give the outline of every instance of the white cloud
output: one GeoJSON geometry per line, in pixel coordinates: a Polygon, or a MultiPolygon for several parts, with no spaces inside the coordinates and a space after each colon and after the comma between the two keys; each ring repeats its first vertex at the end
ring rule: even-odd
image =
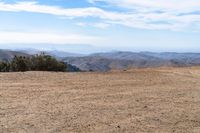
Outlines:
{"type": "Polygon", "coordinates": [[[93,36],[89,36],[76,34],[64,34],[46,33],[40,33],[22,32],[0,32],[0,43],[4,44],[21,43],[27,43],[32,44],[30,43],[37,44],[43,43],[52,44],[80,44],[80,42],[83,44],[97,43],[102,40],[101,39],[101,38],[93,36]]]}
{"type": "Polygon", "coordinates": [[[100,9],[94,7],[84,8],[65,9],[55,6],[40,5],[35,2],[21,2],[14,4],[6,4],[2,2],[0,2],[0,10],[3,11],[20,12],[24,11],[26,12],[43,13],[62,16],[73,18],[76,17],[81,17],[94,16],[96,13],[96,16],[99,16],[103,11],[100,9]]]}
{"type": "Polygon", "coordinates": [[[87,26],[87,23],[79,22],[77,23],[76,24],[76,25],[84,27],[87,26]]]}
{"type": "Polygon", "coordinates": [[[171,10],[179,10],[184,11],[199,10],[200,5],[200,1],[198,0],[165,0],[87,0],[91,3],[102,2],[102,1],[107,3],[121,7],[131,8],[135,8],[134,9],[139,7],[142,8],[158,9],[171,10]]]}
{"type": "Polygon", "coordinates": [[[98,23],[90,23],[78,22],[80,23],[76,23],[76,25],[84,27],[88,26],[97,27],[95,28],[105,29],[109,27],[111,25],[106,23],[100,23],[102,22],[98,23]]]}
{"type": "Polygon", "coordinates": [[[95,23],[94,26],[95,27],[99,28],[104,29],[108,28],[110,25],[106,23],[95,23]]]}
{"type": "MultiPolygon", "coordinates": [[[[21,2],[13,4],[7,4],[0,1],[0,11],[23,12],[27,12],[40,13],[49,14],[71,19],[75,18],[79,18],[92,17],[100,19],[100,21],[92,25],[99,28],[105,28],[109,26],[109,24],[118,24],[130,27],[148,29],[164,29],[177,30],[181,30],[185,29],[189,27],[194,27],[195,26],[199,27],[200,19],[200,14],[194,14],[191,12],[197,12],[200,8],[200,1],[198,0],[151,0],[146,1],[142,0],[88,0],[93,3],[100,1],[103,1],[113,6],[117,6],[119,8],[126,8],[129,10],[124,12],[114,11],[107,11],[100,8],[95,7],[79,8],[63,8],[55,6],[44,5],[40,5],[34,2],[21,2]],[[188,14],[186,15],[179,15],[181,14],[188,14]]],[[[91,25],[89,24],[84,24],[85,25],[91,25]]],[[[83,26],[83,23],[81,25],[83,26]]]]}

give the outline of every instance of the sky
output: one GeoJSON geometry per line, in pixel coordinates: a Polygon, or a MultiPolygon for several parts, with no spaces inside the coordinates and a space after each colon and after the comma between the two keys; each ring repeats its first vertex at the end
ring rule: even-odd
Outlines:
{"type": "Polygon", "coordinates": [[[69,52],[88,52],[120,50],[129,51],[141,51],[164,52],[200,52],[200,0],[119,0],[0,0],[0,48],[29,48],[49,49],[66,50],[69,52]]]}

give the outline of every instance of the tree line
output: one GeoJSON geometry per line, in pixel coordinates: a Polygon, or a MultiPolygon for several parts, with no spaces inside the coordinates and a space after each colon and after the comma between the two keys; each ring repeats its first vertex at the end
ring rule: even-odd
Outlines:
{"type": "Polygon", "coordinates": [[[30,56],[16,56],[10,61],[0,61],[0,72],[16,72],[33,71],[52,71],[63,72],[67,71],[67,64],[61,61],[56,60],[54,57],[48,55],[42,54],[38,55],[30,56]]]}

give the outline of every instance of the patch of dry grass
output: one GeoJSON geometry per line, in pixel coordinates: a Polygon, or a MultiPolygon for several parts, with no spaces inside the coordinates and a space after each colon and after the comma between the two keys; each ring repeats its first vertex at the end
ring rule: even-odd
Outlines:
{"type": "Polygon", "coordinates": [[[200,133],[200,68],[196,68],[172,68],[150,69],[139,69],[121,72],[119,71],[104,73],[60,73],[38,72],[12,73],[0,73],[0,132],[26,132],[30,133],[57,132],[143,132],[157,133],[166,132],[200,133]]]}

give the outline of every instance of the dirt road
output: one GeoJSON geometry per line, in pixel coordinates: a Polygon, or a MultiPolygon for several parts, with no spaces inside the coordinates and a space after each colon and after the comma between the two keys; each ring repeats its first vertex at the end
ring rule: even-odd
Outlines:
{"type": "Polygon", "coordinates": [[[38,72],[12,73],[0,73],[0,132],[5,133],[15,132],[20,133],[53,133],[84,132],[115,133],[117,132],[126,133],[173,133],[200,133],[200,68],[164,68],[160,69],[140,69],[121,72],[95,73],[60,73],[38,72]]]}

